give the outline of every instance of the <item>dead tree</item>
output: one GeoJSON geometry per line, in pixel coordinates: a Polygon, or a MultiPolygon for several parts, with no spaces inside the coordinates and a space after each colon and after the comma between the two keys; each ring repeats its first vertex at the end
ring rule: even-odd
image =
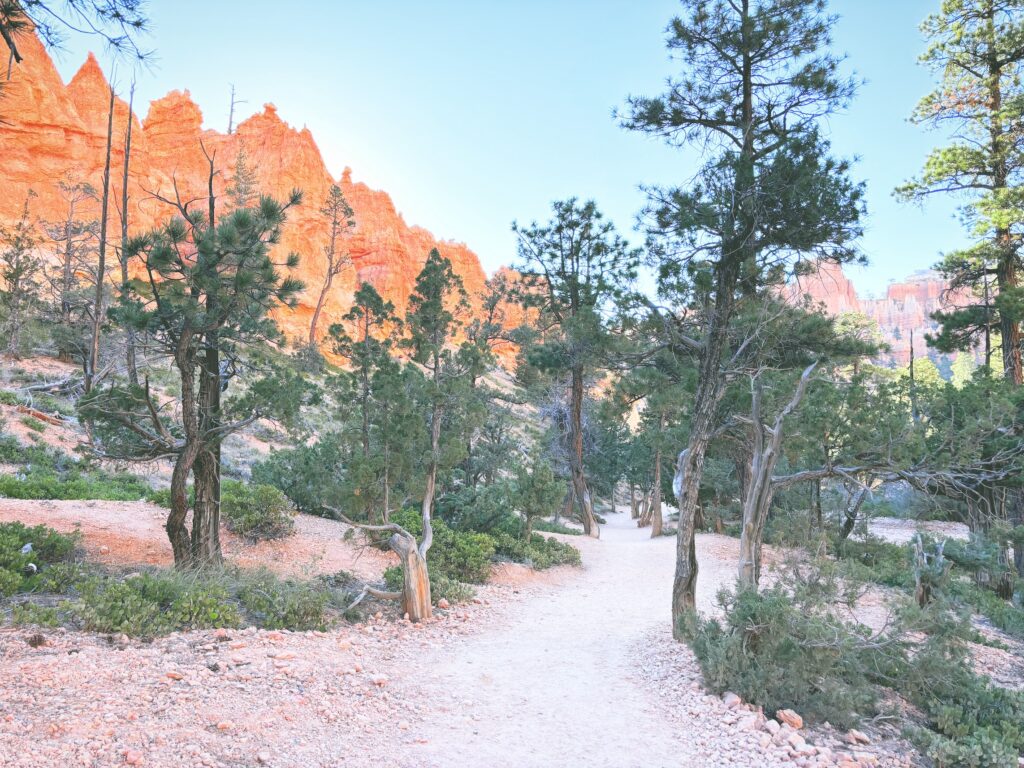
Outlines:
{"type": "Polygon", "coordinates": [[[113,121],[115,101],[115,92],[112,85],[109,92],[109,103],[105,159],[102,185],[101,212],[95,297],[92,312],[92,333],[89,351],[86,361],[84,387],[86,393],[90,392],[94,383],[99,360],[102,325],[104,314],[104,278],[106,271],[106,252],[110,181],[111,148],[113,132],[113,121]]]}
{"type": "Polygon", "coordinates": [[[423,537],[417,544],[416,537],[404,528],[393,522],[381,524],[366,524],[353,522],[335,507],[324,507],[343,522],[358,529],[370,532],[392,532],[387,546],[399,556],[403,577],[403,588],[399,591],[384,591],[367,584],[350,607],[354,607],[367,595],[380,599],[400,601],[402,613],[411,621],[415,623],[432,618],[432,604],[428,568],[426,559],[433,540],[433,530],[429,511],[424,511],[422,519],[423,527],[423,537]]]}
{"type": "Polygon", "coordinates": [[[753,376],[751,413],[753,444],[748,488],[744,499],[740,548],[738,581],[741,586],[756,588],[761,573],[761,554],[764,528],[775,490],[773,475],[782,444],[784,423],[800,404],[817,363],[812,363],[802,373],[792,398],[776,417],[772,426],[763,424],[761,410],[763,394],[763,385],[759,376],[753,376]]]}
{"type": "MultiPolygon", "coordinates": [[[[128,261],[127,251],[129,222],[128,208],[129,196],[129,173],[133,119],[133,104],[135,83],[133,82],[130,89],[124,144],[124,153],[122,179],[122,190],[120,211],[121,227],[121,243],[119,253],[122,293],[129,280],[128,261]]],[[[139,386],[136,357],[136,339],[135,330],[129,326],[126,330],[126,361],[127,373],[130,383],[135,386],[139,386]]]]}

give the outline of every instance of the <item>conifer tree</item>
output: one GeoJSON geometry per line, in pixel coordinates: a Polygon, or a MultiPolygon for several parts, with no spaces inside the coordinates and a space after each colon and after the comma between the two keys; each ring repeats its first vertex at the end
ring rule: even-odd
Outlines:
{"type": "Polygon", "coordinates": [[[920,60],[941,76],[939,86],[921,100],[911,118],[916,123],[949,131],[955,138],[949,145],[935,149],[928,157],[922,175],[896,190],[904,199],[921,200],[935,194],[949,194],[965,200],[963,212],[975,241],[971,247],[947,254],[938,266],[953,287],[975,295],[975,303],[936,314],[941,323],[940,333],[929,341],[943,351],[970,350],[987,334],[999,330],[1005,377],[1019,386],[1023,381],[1021,322],[1024,318],[1024,289],[1020,285],[1021,253],[1024,219],[1020,187],[1024,177],[1024,149],[1021,145],[1019,127],[1024,115],[1024,3],[1020,0],[944,0],[940,12],[925,19],[921,29],[931,44],[920,60]]]}
{"type": "Polygon", "coordinates": [[[27,319],[27,314],[33,303],[39,298],[40,279],[43,269],[43,263],[37,251],[39,237],[30,210],[30,199],[35,195],[31,191],[23,204],[21,216],[11,228],[0,224],[0,305],[4,310],[5,355],[13,359],[20,358],[21,334],[27,319]]]}
{"type": "Polygon", "coordinates": [[[553,203],[553,217],[547,224],[512,225],[518,239],[519,269],[524,283],[521,298],[525,306],[539,310],[539,324],[546,332],[546,341],[533,346],[530,362],[567,376],[569,412],[567,435],[573,494],[586,535],[599,537],[599,530],[587,481],[582,416],[588,379],[607,363],[609,336],[607,312],[624,294],[636,275],[639,253],[617,234],[614,226],[605,220],[593,201],[580,203],[575,198],[553,203]]]}
{"type": "Polygon", "coordinates": [[[828,259],[841,262],[854,258],[853,242],[860,233],[861,189],[847,179],[848,164],[829,158],[829,145],[818,135],[817,122],[849,101],[855,84],[839,75],[839,60],[829,52],[831,19],[822,0],[686,0],[685,13],[668,24],[668,48],[682,68],[661,97],[631,97],[623,119],[624,127],[658,137],[674,146],[691,143],[706,153],[706,161],[690,188],[651,189],[648,214],[662,299],[672,307],[673,346],[681,353],[697,357],[699,376],[690,422],[688,451],[682,452],[677,470],[680,480],[677,560],[672,603],[673,626],[678,637],[682,615],[695,607],[696,562],[695,535],[698,495],[707,447],[715,428],[717,408],[724,392],[730,357],[746,346],[731,348],[728,329],[741,301],[784,279],[806,260],[828,259]]]}
{"type": "Polygon", "coordinates": [[[354,211],[348,203],[340,187],[334,183],[330,189],[327,197],[320,211],[328,226],[328,241],[324,248],[324,277],[311,320],[308,341],[309,347],[315,347],[318,341],[317,330],[321,313],[334,279],[342,271],[351,264],[351,260],[342,247],[342,239],[355,226],[354,211]]]}

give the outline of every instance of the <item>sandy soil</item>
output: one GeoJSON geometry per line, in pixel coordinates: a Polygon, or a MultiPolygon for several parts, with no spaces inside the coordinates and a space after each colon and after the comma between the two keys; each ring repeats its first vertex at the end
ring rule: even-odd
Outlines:
{"type": "MultiPolygon", "coordinates": [[[[559,568],[539,575],[514,566],[500,568],[495,583],[481,589],[479,603],[439,612],[438,621],[416,626],[384,618],[327,633],[240,631],[179,634],[147,644],[66,631],[46,631],[40,648],[30,646],[32,629],[0,630],[0,766],[193,766],[307,768],[345,765],[395,768],[578,766],[588,767],[910,765],[910,757],[893,756],[891,748],[864,747],[860,764],[835,738],[783,728],[773,739],[760,712],[704,693],[692,653],[670,640],[667,619],[675,540],[652,540],[624,514],[611,515],[599,541],[567,536],[583,550],[584,569],[559,568]]],[[[46,523],[65,530],[79,525],[88,549],[111,562],[168,562],[160,509],[144,503],[0,502],[0,518],[46,523]]],[[[352,570],[368,576],[384,567],[383,555],[340,541],[343,525],[300,517],[298,535],[284,543],[254,547],[228,540],[228,556],[240,562],[268,562],[285,572],[301,561],[312,571],[352,570]]],[[[711,610],[716,590],[733,581],[738,543],[724,536],[704,535],[697,541],[701,565],[699,606],[711,610]]]]}
{"type": "MultiPolygon", "coordinates": [[[[146,565],[171,565],[173,561],[164,526],[168,510],[147,502],[28,500],[0,499],[0,522],[18,520],[28,525],[45,524],[61,532],[81,531],[83,543],[90,558],[108,565],[119,566],[146,565]]],[[[295,576],[329,574],[344,570],[364,579],[378,579],[386,567],[398,562],[393,554],[368,547],[356,546],[342,540],[347,526],[335,521],[298,514],[295,520],[297,534],[284,540],[251,544],[222,529],[222,545],[227,560],[246,567],[265,566],[282,575],[295,576]]]]}

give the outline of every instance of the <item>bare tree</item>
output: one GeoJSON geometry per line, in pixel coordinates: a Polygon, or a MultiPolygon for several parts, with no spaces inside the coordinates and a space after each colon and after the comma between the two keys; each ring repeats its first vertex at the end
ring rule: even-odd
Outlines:
{"type": "MultiPolygon", "coordinates": [[[[122,190],[120,210],[121,228],[121,245],[118,253],[121,273],[121,286],[122,294],[129,280],[128,242],[129,222],[128,206],[129,200],[129,174],[133,120],[133,104],[135,85],[134,80],[130,89],[124,143],[124,154],[122,180],[122,190]]],[[[127,372],[130,383],[135,386],[139,385],[136,357],[136,338],[134,328],[129,326],[126,330],[126,358],[127,372]]]]}
{"type": "Polygon", "coordinates": [[[308,344],[313,348],[317,345],[317,329],[321,313],[334,279],[343,270],[352,263],[349,255],[341,250],[341,239],[355,226],[354,211],[348,203],[340,187],[335,183],[330,189],[327,197],[320,211],[328,223],[328,244],[323,248],[326,264],[324,278],[311,321],[308,340],[308,344]]]}
{"type": "Polygon", "coordinates": [[[94,304],[92,310],[92,333],[89,353],[85,363],[85,374],[84,385],[86,393],[90,391],[94,383],[100,356],[100,344],[104,311],[104,291],[105,285],[107,233],[110,187],[110,170],[115,93],[112,85],[109,91],[109,103],[105,159],[102,184],[101,211],[98,252],[97,273],[94,304]]]}
{"type": "Polygon", "coordinates": [[[44,268],[36,250],[39,241],[35,225],[31,217],[29,202],[35,194],[30,191],[24,203],[21,217],[12,229],[0,225],[0,283],[3,289],[0,293],[0,306],[5,307],[7,316],[5,325],[6,341],[5,354],[16,360],[20,355],[21,333],[26,321],[26,313],[38,291],[38,278],[44,268]]]}

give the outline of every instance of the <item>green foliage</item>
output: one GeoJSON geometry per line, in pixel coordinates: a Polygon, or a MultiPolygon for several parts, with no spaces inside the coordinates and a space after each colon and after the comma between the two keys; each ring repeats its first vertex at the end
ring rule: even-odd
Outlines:
{"type": "Polygon", "coordinates": [[[21,398],[18,397],[16,393],[9,390],[0,390],[0,405],[15,406],[22,404],[21,398]]]}
{"type": "Polygon", "coordinates": [[[687,631],[707,683],[716,693],[730,690],[771,712],[781,708],[794,708],[809,718],[824,720],[846,727],[855,724],[858,715],[874,711],[879,692],[866,673],[880,662],[866,644],[864,632],[830,615],[819,595],[813,593],[795,594],[780,585],[759,592],[750,589],[734,593],[724,590],[717,596],[724,611],[724,620],[690,616],[687,631]]]}
{"type": "Polygon", "coordinates": [[[247,611],[254,615],[262,626],[272,629],[290,629],[300,631],[326,629],[328,624],[327,607],[330,597],[327,591],[305,582],[279,579],[269,572],[263,571],[249,577],[244,581],[238,593],[239,599],[247,611]]]}
{"type": "Polygon", "coordinates": [[[47,425],[31,416],[25,416],[20,419],[20,423],[30,429],[38,433],[43,433],[46,431],[47,425]]]}
{"type": "Polygon", "coordinates": [[[284,538],[294,533],[293,513],[289,501],[281,491],[270,485],[242,483],[238,481],[226,480],[222,483],[221,511],[229,530],[251,541],[284,538]]]}
{"type": "Polygon", "coordinates": [[[110,577],[96,577],[79,585],[81,596],[74,611],[85,629],[98,632],[121,633],[131,636],[152,637],[177,630],[240,626],[242,618],[224,586],[215,581],[173,571],[162,571],[131,576],[122,580],[110,577]]]}
{"type": "Polygon", "coordinates": [[[61,534],[42,525],[29,527],[19,522],[0,523],[0,597],[8,597],[16,593],[36,591],[48,583],[48,572],[63,565],[70,560],[79,542],[78,534],[61,534]],[[31,544],[31,551],[23,554],[22,549],[31,544]]]}
{"type": "MultiPolygon", "coordinates": [[[[431,601],[435,606],[441,599],[445,599],[451,604],[470,601],[475,595],[475,591],[472,586],[429,569],[428,575],[431,588],[431,601]]],[[[403,586],[403,574],[400,566],[394,566],[387,569],[384,574],[384,579],[388,590],[399,591],[403,586]]]]}
{"type": "MultiPolygon", "coordinates": [[[[436,519],[432,521],[433,543],[427,555],[428,569],[430,573],[469,583],[484,583],[489,575],[491,559],[495,552],[494,540],[486,534],[458,531],[451,528],[442,520],[436,519]]],[[[421,515],[415,510],[404,510],[392,516],[392,520],[415,536],[420,537],[423,531],[421,515]]]]}
{"type": "Polygon", "coordinates": [[[913,554],[909,546],[903,546],[887,542],[875,537],[867,537],[863,539],[849,539],[837,544],[837,554],[841,559],[848,575],[861,581],[870,581],[888,586],[910,589],[914,589],[913,554]]]}
{"type": "Polygon", "coordinates": [[[310,514],[325,515],[324,505],[337,505],[337,499],[342,495],[341,484],[345,472],[340,441],[337,435],[327,434],[311,445],[300,445],[294,448],[274,451],[265,459],[255,464],[252,469],[252,482],[276,487],[288,497],[298,510],[310,514]]]}
{"type": "Polygon", "coordinates": [[[529,565],[538,571],[558,565],[580,566],[582,562],[579,550],[569,544],[560,541],[554,537],[544,537],[539,534],[533,534],[528,541],[518,537],[499,532],[494,535],[495,552],[498,556],[529,565]]]}

